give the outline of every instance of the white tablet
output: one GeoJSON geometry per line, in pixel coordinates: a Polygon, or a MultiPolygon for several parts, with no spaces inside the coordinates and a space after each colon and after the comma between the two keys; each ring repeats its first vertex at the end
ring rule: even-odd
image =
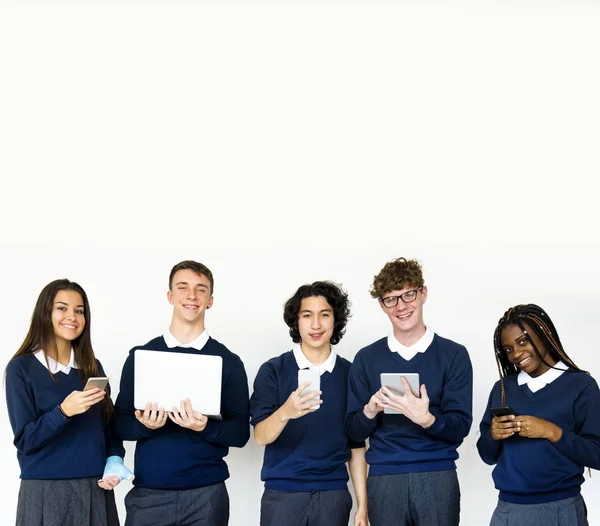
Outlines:
{"type": "Polygon", "coordinates": [[[134,351],[134,408],[143,410],[148,402],[154,403],[168,411],[172,411],[173,406],[179,408],[182,400],[189,398],[193,409],[205,415],[215,416],[220,415],[221,401],[222,358],[218,356],[206,355],[198,353],[183,353],[171,351],[139,350],[134,351]]]}
{"type": "MultiPolygon", "coordinates": [[[[381,373],[380,375],[381,387],[386,386],[394,393],[398,395],[404,396],[405,392],[401,379],[403,377],[407,380],[411,391],[414,396],[420,397],[419,373],[381,373]]],[[[384,414],[400,414],[398,411],[388,408],[384,408],[384,414]]]]}

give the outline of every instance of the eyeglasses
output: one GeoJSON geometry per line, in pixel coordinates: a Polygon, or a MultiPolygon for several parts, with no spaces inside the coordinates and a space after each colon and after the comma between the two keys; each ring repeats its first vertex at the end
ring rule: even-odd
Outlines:
{"type": "Polygon", "coordinates": [[[420,286],[419,288],[412,290],[407,291],[400,295],[396,296],[391,296],[380,299],[382,303],[386,308],[390,308],[394,307],[398,304],[398,300],[401,299],[405,303],[410,303],[416,300],[419,291],[423,289],[420,286]]]}

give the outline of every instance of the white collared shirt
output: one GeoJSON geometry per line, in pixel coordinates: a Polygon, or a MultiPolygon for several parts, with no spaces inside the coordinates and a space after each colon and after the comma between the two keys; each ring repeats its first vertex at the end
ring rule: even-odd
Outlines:
{"type": "Polygon", "coordinates": [[[197,337],[193,340],[188,343],[184,344],[178,341],[173,335],[169,329],[162,335],[168,348],[180,347],[185,348],[192,348],[197,350],[201,350],[205,346],[209,339],[209,335],[206,329],[197,337]]]}
{"type": "Polygon", "coordinates": [[[62,372],[68,375],[72,368],[79,369],[75,361],[74,352],[73,348],[71,348],[70,355],[70,359],[68,365],[65,365],[58,362],[51,357],[46,355],[46,353],[42,350],[36,351],[34,355],[52,374],[56,374],[58,372],[62,372]]]}
{"type": "Polygon", "coordinates": [[[323,375],[325,371],[332,373],[334,369],[337,357],[337,355],[333,348],[331,348],[330,355],[323,363],[316,365],[310,362],[303,353],[301,348],[301,344],[296,344],[293,349],[293,353],[299,368],[300,369],[318,370],[320,375],[323,375]]]}
{"type": "Polygon", "coordinates": [[[399,342],[394,336],[393,332],[389,335],[387,340],[390,351],[396,352],[407,361],[413,358],[418,353],[424,353],[431,344],[434,338],[435,334],[432,330],[427,327],[426,328],[425,334],[416,342],[410,347],[406,347],[399,342]]]}
{"type": "Polygon", "coordinates": [[[561,361],[558,361],[553,368],[549,369],[538,377],[532,377],[524,371],[520,371],[517,378],[518,385],[527,384],[530,390],[534,393],[540,390],[555,380],[563,374],[568,367],[561,361]]]}

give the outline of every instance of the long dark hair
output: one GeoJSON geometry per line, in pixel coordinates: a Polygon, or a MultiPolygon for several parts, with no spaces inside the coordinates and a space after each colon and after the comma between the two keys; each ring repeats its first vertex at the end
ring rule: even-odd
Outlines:
{"type": "MultiPolygon", "coordinates": [[[[555,362],[562,360],[572,371],[581,371],[565,352],[554,324],[546,312],[540,307],[534,304],[511,306],[499,321],[494,333],[494,345],[495,355],[501,382],[501,405],[505,406],[505,390],[503,378],[509,375],[518,374],[519,369],[509,361],[506,352],[502,349],[501,334],[503,329],[508,325],[515,324],[525,333],[534,333],[555,362]]],[[[539,359],[550,368],[555,368],[546,361],[531,338],[528,339],[539,359]]]]}
{"type": "MultiPolygon", "coordinates": [[[[80,294],[83,300],[85,323],[81,334],[71,342],[74,352],[74,358],[84,383],[88,378],[100,376],[100,371],[94,353],[91,341],[91,313],[87,295],[80,285],[67,279],[58,279],[45,286],[38,297],[31,319],[31,323],[26,337],[13,358],[23,355],[32,354],[40,350],[48,354],[57,356],[58,351],[55,334],[52,322],[52,313],[56,296],[61,290],[71,290],[80,294]]],[[[114,408],[110,396],[105,396],[101,403],[103,421],[107,423],[114,417],[114,408]]],[[[51,376],[55,379],[55,375],[50,371],[51,376]]]]}

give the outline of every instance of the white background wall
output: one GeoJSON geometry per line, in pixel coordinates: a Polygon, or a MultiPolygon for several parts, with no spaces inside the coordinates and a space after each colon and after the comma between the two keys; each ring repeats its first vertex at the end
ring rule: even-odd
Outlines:
{"type": "MultiPolygon", "coordinates": [[[[429,290],[425,321],[437,332],[468,346],[475,371],[474,426],[459,453],[463,525],[486,525],[497,498],[488,467],[476,455],[478,426],[489,390],[497,378],[491,339],[497,321],[511,304],[537,302],[552,315],[569,356],[599,379],[596,334],[600,295],[597,201],[592,182],[599,172],[600,75],[598,68],[600,5],[596,2],[479,2],[402,3],[370,6],[337,3],[293,5],[14,5],[0,5],[0,269],[3,276],[0,321],[3,338],[0,365],[3,369],[24,337],[36,298],[45,283],[62,276],[81,282],[91,298],[94,346],[116,388],[127,350],[164,331],[171,316],[166,297],[168,271],[178,260],[192,258],[206,263],[215,272],[215,303],[206,320],[211,334],[243,358],[251,382],[262,362],[290,347],[281,306],[301,283],[328,278],[344,284],[353,302],[353,316],[337,351],[351,359],[361,347],[388,333],[388,321],[367,293],[373,276],[387,260],[403,255],[421,260],[429,290]]],[[[229,455],[232,526],[258,525],[262,449],[252,442],[229,455]]],[[[2,524],[14,523],[19,471],[6,411],[0,411],[2,524]]],[[[600,522],[599,477],[583,484],[591,525],[600,522]]],[[[129,482],[117,488],[120,511],[129,482]]]]}

